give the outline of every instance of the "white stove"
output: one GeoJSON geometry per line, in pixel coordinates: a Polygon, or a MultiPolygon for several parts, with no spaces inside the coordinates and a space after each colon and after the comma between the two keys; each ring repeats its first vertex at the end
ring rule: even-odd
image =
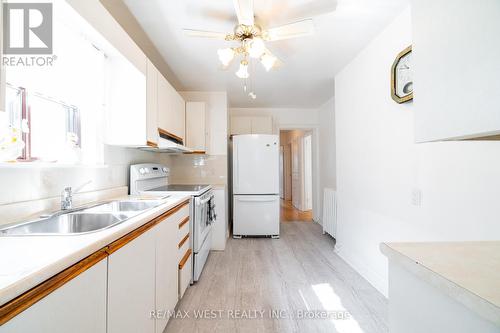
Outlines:
{"type": "Polygon", "coordinates": [[[193,253],[193,282],[198,281],[210,251],[211,245],[211,228],[216,219],[215,210],[214,196],[211,185],[201,184],[169,184],[168,180],[170,171],[166,166],[160,164],[150,163],[130,165],[130,194],[135,195],[162,196],[178,194],[191,196],[190,203],[190,235],[192,235],[191,246],[193,253]]]}

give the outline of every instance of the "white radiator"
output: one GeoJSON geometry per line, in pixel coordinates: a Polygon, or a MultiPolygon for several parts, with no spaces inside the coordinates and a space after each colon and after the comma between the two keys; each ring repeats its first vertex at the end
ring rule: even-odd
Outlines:
{"type": "Polygon", "coordinates": [[[323,212],[322,221],[323,229],[323,233],[329,233],[332,237],[336,238],[337,222],[337,202],[336,191],[329,188],[324,188],[323,212]]]}

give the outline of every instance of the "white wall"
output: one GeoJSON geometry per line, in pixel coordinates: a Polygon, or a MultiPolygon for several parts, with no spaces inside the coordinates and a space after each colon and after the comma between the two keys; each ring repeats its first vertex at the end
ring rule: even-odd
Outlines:
{"type": "Polygon", "coordinates": [[[170,164],[170,156],[163,154],[159,154],[133,149],[105,146],[104,151],[105,164],[96,166],[55,165],[38,165],[34,163],[25,164],[21,163],[14,165],[6,163],[0,164],[0,205],[24,201],[35,200],[59,196],[65,186],[77,187],[90,180],[93,182],[83,188],[82,192],[106,189],[122,186],[128,186],[128,172],[130,164],[146,162],[156,162],[170,164]]]}
{"type": "Polygon", "coordinates": [[[473,141],[414,144],[414,111],[411,103],[399,105],[392,101],[390,95],[390,69],[395,56],[412,42],[410,10],[408,8],[376,38],[347,66],[336,76],[335,101],[337,185],[339,197],[339,212],[337,245],[339,254],[383,293],[387,294],[387,261],[379,250],[379,242],[402,241],[490,240],[500,238],[500,203],[500,142],[481,142],[473,141]],[[412,204],[412,192],[421,193],[421,206],[412,204]]]}
{"type": "Polygon", "coordinates": [[[319,127],[319,173],[320,171],[319,180],[319,210],[322,218],[323,196],[324,188],[336,188],[336,164],[335,160],[336,158],[335,135],[335,102],[333,97],[318,109],[319,127]]]}

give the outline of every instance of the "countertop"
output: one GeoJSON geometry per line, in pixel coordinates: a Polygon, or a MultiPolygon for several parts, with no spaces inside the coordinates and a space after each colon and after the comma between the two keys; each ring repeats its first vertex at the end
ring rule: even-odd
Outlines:
{"type": "MultiPolygon", "coordinates": [[[[188,199],[187,195],[173,195],[165,199],[165,203],[144,212],[120,224],[104,230],[82,235],[40,236],[16,236],[0,237],[0,305],[5,303],[97,251],[130,232],[188,199]]],[[[113,200],[134,198],[126,195],[126,197],[112,198],[113,200]]]]}
{"type": "Polygon", "coordinates": [[[480,242],[443,242],[409,243],[382,243],[380,247],[382,252],[387,256],[391,264],[399,264],[422,279],[444,292],[484,318],[491,321],[500,327],[500,241],[482,241],[480,242]]]}

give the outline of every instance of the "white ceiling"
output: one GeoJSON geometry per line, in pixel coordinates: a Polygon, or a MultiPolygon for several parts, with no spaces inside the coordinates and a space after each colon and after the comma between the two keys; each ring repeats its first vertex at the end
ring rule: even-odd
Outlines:
{"type": "Polygon", "coordinates": [[[256,100],[249,98],[243,91],[243,81],[234,75],[238,65],[236,60],[227,71],[222,70],[217,55],[217,49],[234,45],[234,42],[188,37],[184,35],[182,28],[227,32],[231,32],[237,23],[232,0],[214,0],[210,1],[192,0],[123,0],[162,55],[176,77],[172,79],[183,85],[175,88],[183,90],[206,91],[227,90],[230,107],[317,107],[334,95],[334,76],[341,69],[408,4],[408,0],[326,0],[254,0],[256,23],[265,28],[273,27],[313,16],[316,31],[314,35],[290,40],[270,42],[265,45],[285,63],[282,67],[267,72],[256,62],[251,76],[253,88],[257,96],[256,100]],[[326,10],[326,14],[316,15],[326,10]]]}

